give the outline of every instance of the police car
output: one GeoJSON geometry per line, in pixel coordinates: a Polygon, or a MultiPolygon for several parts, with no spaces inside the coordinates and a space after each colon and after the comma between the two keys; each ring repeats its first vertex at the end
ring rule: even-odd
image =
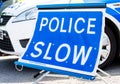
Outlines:
{"type": "Polygon", "coordinates": [[[103,67],[110,64],[111,62],[112,64],[112,62],[115,57],[116,56],[120,56],[120,3],[109,3],[111,4],[107,4],[107,6],[105,18],[105,33],[103,39],[103,43],[101,55],[100,64],[102,64],[101,67],[103,67]]]}
{"type": "Polygon", "coordinates": [[[107,5],[105,17],[105,32],[103,38],[102,50],[101,54],[100,63],[100,67],[102,68],[110,64],[116,56],[119,56],[120,48],[120,1],[118,0],[92,0],[94,1],[88,0],[58,0],[60,1],[52,0],[39,0],[41,1],[35,0],[37,1],[29,0],[25,0],[27,1],[17,3],[6,8],[2,13],[0,21],[0,50],[2,53],[9,54],[14,54],[19,56],[20,55],[24,52],[27,45],[29,41],[30,37],[32,37],[32,36],[35,26],[36,21],[37,13],[36,5],[41,4],[56,4],[63,3],[61,4],[78,3],[76,2],[81,3],[85,2],[89,3],[97,2],[101,3],[103,2],[107,3],[107,5]]]}

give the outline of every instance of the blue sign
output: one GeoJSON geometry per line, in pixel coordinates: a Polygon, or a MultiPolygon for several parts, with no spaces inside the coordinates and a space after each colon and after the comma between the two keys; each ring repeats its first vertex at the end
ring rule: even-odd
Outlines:
{"type": "Polygon", "coordinates": [[[84,78],[93,80],[95,75],[96,75],[96,71],[99,61],[100,56],[99,53],[100,53],[101,37],[103,30],[104,25],[102,25],[104,21],[103,20],[103,11],[95,9],[95,10],[91,8],[91,9],[65,9],[56,9],[58,10],[53,9],[49,10],[49,9],[40,10],[38,14],[38,17],[34,34],[28,47],[26,51],[16,64],[18,64],[38,69],[42,69],[50,71],[69,75],[78,77],[82,77],[84,78]]]}

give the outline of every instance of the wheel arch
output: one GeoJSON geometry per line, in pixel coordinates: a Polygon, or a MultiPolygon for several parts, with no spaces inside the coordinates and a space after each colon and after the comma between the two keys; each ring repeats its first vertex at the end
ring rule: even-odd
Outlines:
{"type": "Polygon", "coordinates": [[[120,31],[117,26],[116,26],[114,22],[107,18],[105,18],[105,25],[109,26],[109,27],[113,32],[114,33],[117,44],[117,56],[119,56],[120,58],[120,31]]]}

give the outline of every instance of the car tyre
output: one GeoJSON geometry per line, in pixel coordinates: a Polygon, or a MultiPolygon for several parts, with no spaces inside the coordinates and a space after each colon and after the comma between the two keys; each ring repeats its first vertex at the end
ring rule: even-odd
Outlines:
{"type": "Polygon", "coordinates": [[[117,46],[115,36],[113,32],[112,31],[109,26],[106,25],[105,28],[105,34],[104,36],[103,34],[103,39],[106,34],[106,36],[107,38],[103,40],[102,45],[102,53],[101,54],[99,68],[101,68],[102,69],[106,67],[112,63],[115,57],[117,49],[117,46]],[[108,43],[104,43],[106,42],[104,40],[108,41],[108,43]]]}

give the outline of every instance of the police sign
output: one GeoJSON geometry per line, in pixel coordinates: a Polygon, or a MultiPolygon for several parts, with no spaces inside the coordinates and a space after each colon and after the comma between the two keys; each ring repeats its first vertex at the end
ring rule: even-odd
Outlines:
{"type": "MultiPolygon", "coordinates": [[[[96,9],[91,5],[87,8],[83,9],[80,5],[73,4],[69,6],[67,5],[65,9],[65,5],[46,6],[38,6],[39,10],[36,25],[35,31],[30,43],[26,51],[16,64],[22,65],[38,69],[41,69],[50,71],[69,75],[79,77],[87,78],[92,80],[96,74],[96,70],[98,66],[99,62],[100,55],[101,41],[101,37],[103,30],[104,26],[103,7],[99,8],[96,7],[96,9]]],[[[85,7],[90,4],[87,4],[85,7]]]]}

